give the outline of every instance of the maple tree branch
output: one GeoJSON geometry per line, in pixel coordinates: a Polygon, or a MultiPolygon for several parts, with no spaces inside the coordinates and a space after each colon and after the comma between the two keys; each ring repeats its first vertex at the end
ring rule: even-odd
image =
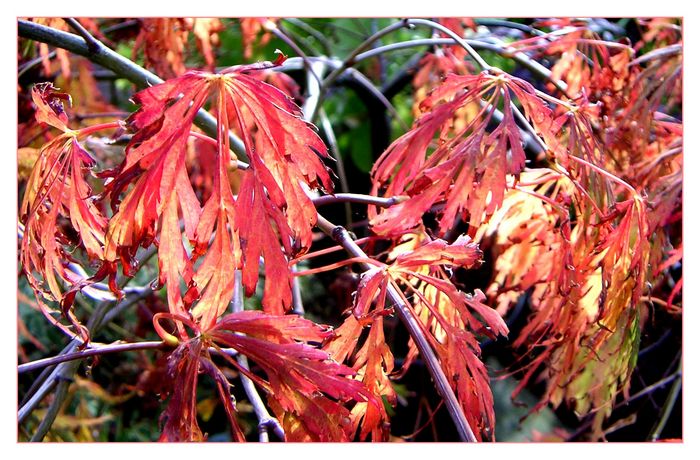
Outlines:
{"type": "MultiPolygon", "coordinates": [[[[335,70],[324,79],[321,88],[321,93],[320,97],[323,98],[326,91],[344,71],[354,65],[356,57],[365,50],[382,37],[391,33],[397,30],[408,26],[408,19],[403,19],[384,28],[371,35],[366,39],[351,52],[335,70]]],[[[312,121],[315,117],[315,113],[308,116],[312,121]]]]}
{"type": "MultiPolygon", "coordinates": [[[[329,145],[331,154],[336,161],[338,177],[339,179],[342,192],[349,193],[350,191],[349,185],[343,161],[331,123],[324,109],[322,107],[319,112],[319,116],[322,129],[329,145]]],[[[349,201],[344,204],[345,211],[346,225],[350,225],[352,221],[352,211],[349,201]]],[[[316,202],[315,206],[319,206],[316,202]]]]}
{"type": "Polygon", "coordinates": [[[468,42],[451,30],[444,26],[436,22],[426,19],[408,19],[408,25],[421,25],[436,29],[444,33],[453,39],[458,44],[465,49],[472,59],[484,70],[489,70],[492,68],[474,49],[468,42]]]}
{"type": "MultiPolygon", "coordinates": [[[[258,424],[259,438],[260,442],[269,442],[268,430],[271,428],[278,438],[284,440],[286,439],[284,431],[281,425],[277,419],[271,416],[257,390],[254,383],[248,376],[241,372],[239,377],[245,392],[254,410],[258,419],[258,424]]],[[[234,290],[231,304],[231,308],[234,313],[244,311],[244,304],[242,284],[242,275],[240,270],[236,270],[234,274],[234,290]]],[[[236,360],[241,368],[249,372],[249,366],[247,357],[241,353],[236,356],[236,360]]]]}
{"type": "Polygon", "coordinates": [[[332,52],[332,48],[329,42],[323,34],[308,24],[298,19],[294,18],[283,18],[282,20],[297,27],[310,35],[315,39],[323,46],[325,53],[330,55],[332,52]]]}
{"type": "Polygon", "coordinates": [[[165,347],[164,341],[150,341],[146,342],[122,343],[94,346],[84,350],[41,359],[19,365],[18,370],[19,374],[39,369],[44,367],[78,359],[88,358],[87,357],[119,352],[149,349],[161,349],[165,347]]]}
{"type": "Polygon", "coordinates": [[[68,17],[70,18],[63,18],[64,21],[79,35],[84,39],[87,45],[89,50],[94,53],[98,52],[100,48],[101,43],[87,30],[81,25],[79,21],[74,18],[68,17]]]}
{"type": "MultiPolygon", "coordinates": [[[[657,441],[661,435],[667,423],[672,411],[675,406],[682,384],[682,378],[676,378],[666,399],[662,408],[661,417],[653,428],[648,438],[651,441],[657,441]]],[[[680,359],[675,374],[681,375],[682,371],[682,359],[680,359]]]]}
{"type": "MultiPolygon", "coordinates": [[[[104,67],[127,79],[140,88],[162,83],[163,79],[109,48],[95,38],[98,48],[94,53],[83,37],[21,19],[18,22],[18,36],[48,44],[58,47],[87,58],[91,61],[104,67]]],[[[194,123],[208,134],[216,137],[217,129],[217,123],[216,118],[204,109],[200,109],[195,118],[194,123]]],[[[244,163],[247,159],[245,147],[241,139],[229,131],[229,140],[231,148],[242,161],[239,161],[239,168],[246,169],[248,165],[244,163]]]]}
{"type": "Polygon", "coordinates": [[[341,203],[345,202],[350,203],[356,203],[374,205],[382,208],[386,208],[405,201],[409,199],[407,195],[393,196],[388,198],[354,193],[339,193],[332,195],[328,195],[312,198],[312,201],[316,207],[336,203],[341,203]]]}
{"type": "Polygon", "coordinates": [[[18,36],[49,44],[88,58],[89,60],[117,73],[140,87],[161,83],[162,79],[156,75],[115,52],[96,40],[99,49],[95,53],[91,51],[85,39],[80,36],[24,20],[19,19],[18,24],[18,36]]]}
{"type": "MultiPolygon", "coordinates": [[[[61,363],[53,367],[51,371],[46,374],[42,373],[39,378],[45,375],[45,379],[38,388],[33,384],[29,391],[30,397],[18,409],[18,423],[22,423],[36,408],[46,395],[53,390],[59,379],[70,380],[80,364],[80,359],[61,363]]],[[[88,320],[87,328],[92,336],[115,316],[108,314],[114,311],[122,311],[121,305],[131,305],[145,295],[145,291],[138,294],[136,300],[128,297],[120,302],[111,310],[114,301],[106,301],[99,304],[88,320]]],[[[83,341],[76,337],[62,350],[61,354],[73,353],[83,341]]],[[[146,262],[158,252],[154,247],[144,252],[139,262],[139,266],[146,262]]],[[[128,277],[121,275],[117,280],[117,284],[121,287],[129,281],[128,277]]],[[[50,407],[62,404],[62,398],[54,397],[50,407]]],[[[45,419],[52,416],[51,424],[55,418],[55,413],[51,410],[46,412],[45,419]]]]}
{"type": "Polygon", "coordinates": [[[56,379],[57,388],[55,394],[54,401],[58,401],[58,403],[52,403],[47,410],[44,416],[36,430],[30,439],[31,442],[41,442],[50,429],[64,401],[68,394],[68,389],[72,380],[69,378],[56,379]]]}
{"type": "MultiPolygon", "coordinates": [[[[435,383],[438,392],[444,401],[458,433],[460,440],[470,442],[476,442],[476,439],[453,390],[440,365],[439,361],[412,312],[411,308],[404,302],[401,295],[390,283],[386,292],[394,307],[397,315],[408,330],[411,337],[420,352],[435,383]]],[[[317,222],[317,226],[339,244],[351,255],[355,257],[368,258],[367,254],[353,241],[346,229],[341,226],[336,226],[319,214],[317,222]]],[[[373,267],[367,263],[360,263],[366,271],[373,267]]]]}

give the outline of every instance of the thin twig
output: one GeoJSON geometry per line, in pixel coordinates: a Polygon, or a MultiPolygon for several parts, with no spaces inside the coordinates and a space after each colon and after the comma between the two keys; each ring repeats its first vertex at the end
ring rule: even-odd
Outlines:
{"type": "Polygon", "coordinates": [[[122,30],[128,28],[141,25],[142,21],[138,19],[133,19],[131,20],[126,20],[104,28],[101,32],[105,35],[109,35],[122,30]]]}
{"type": "MultiPolygon", "coordinates": [[[[44,56],[39,56],[22,65],[18,70],[18,76],[17,74],[18,81],[22,75],[44,61],[44,56]]],[[[56,50],[52,50],[46,58],[53,59],[56,55],[56,50]]]]}
{"type": "MultiPolygon", "coordinates": [[[[677,378],[675,381],[663,406],[660,418],[650,433],[648,439],[651,441],[657,441],[661,435],[666,425],[677,400],[682,384],[682,378],[677,378]]],[[[682,359],[679,361],[676,373],[681,375],[682,369],[682,359]]]]}
{"type": "Polygon", "coordinates": [[[298,19],[294,18],[286,18],[282,20],[287,22],[304,31],[311,35],[314,38],[322,45],[326,54],[330,55],[332,48],[330,43],[323,34],[314,28],[302,21],[298,19]]]}
{"type": "MultiPolygon", "coordinates": [[[[259,438],[260,442],[269,442],[268,431],[271,427],[273,431],[280,439],[285,440],[285,434],[283,429],[278,420],[271,416],[251,379],[243,373],[239,373],[242,385],[258,419],[259,438]]],[[[234,274],[234,291],[231,306],[233,312],[243,312],[244,306],[241,270],[236,270],[234,274]]],[[[236,360],[241,367],[245,370],[250,370],[246,356],[242,354],[238,354],[236,360]]]]}
{"type": "Polygon", "coordinates": [[[51,404],[48,409],[47,412],[34,433],[30,439],[31,442],[41,442],[50,429],[55,419],[58,414],[63,403],[68,394],[68,388],[71,382],[71,379],[61,379],[57,384],[54,400],[58,402],[57,404],[51,404]]]}
{"type": "Polygon", "coordinates": [[[64,18],[64,21],[79,35],[84,39],[87,44],[89,50],[93,53],[97,53],[102,45],[92,34],[88,31],[74,18],[64,18]]]}
{"type": "Polygon", "coordinates": [[[121,343],[95,346],[84,350],[41,359],[26,363],[18,366],[18,373],[20,374],[42,368],[44,367],[78,359],[83,359],[91,356],[128,351],[151,349],[162,349],[166,345],[161,341],[149,341],[147,342],[121,343]]]}
{"type": "Polygon", "coordinates": [[[318,83],[321,84],[320,77],[315,74],[312,70],[312,66],[306,53],[288,36],[281,30],[276,26],[271,26],[266,29],[271,32],[278,38],[288,45],[301,58],[305,68],[307,69],[308,73],[318,80],[318,83]]]}
{"type": "MultiPolygon", "coordinates": [[[[340,186],[343,193],[349,193],[350,191],[349,185],[342,157],[338,146],[336,137],[329,119],[324,109],[322,107],[319,112],[319,116],[321,127],[328,142],[331,154],[336,161],[338,177],[340,182],[340,186]]],[[[350,203],[346,201],[345,208],[346,225],[350,225],[352,221],[352,211],[350,203]]],[[[317,202],[313,203],[317,206],[321,204],[317,202]]]]}
{"type": "Polygon", "coordinates": [[[354,193],[339,193],[332,195],[326,195],[314,198],[312,198],[312,201],[316,207],[330,204],[347,202],[374,205],[382,208],[386,208],[398,204],[407,200],[408,196],[403,195],[399,196],[385,197],[380,197],[354,193]]]}

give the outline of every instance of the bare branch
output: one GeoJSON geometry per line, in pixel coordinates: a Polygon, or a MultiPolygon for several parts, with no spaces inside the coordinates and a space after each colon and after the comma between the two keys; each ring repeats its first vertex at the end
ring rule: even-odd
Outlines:
{"type": "MultiPolygon", "coordinates": [[[[279,439],[285,440],[285,434],[281,425],[278,420],[270,415],[252,380],[241,372],[240,377],[242,385],[255,412],[258,419],[259,438],[260,442],[269,442],[268,430],[271,429],[279,439]]],[[[234,277],[234,292],[231,306],[233,312],[240,312],[244,310],[243,292],[242,285],[242,278],[240,270],[236,270],[234,277]]],[[[246,356],[242,354],[238,354],[236,360],[241,367],[245,370],[250,370],[246,356]]]]}
{"type": "Polygon", "coordinates": [[[81,25],[79,21],[74,18],[64,18],[64,21],[79,35],[84,39],[87,45],[89,50],[93,53],[97,53],[102,45],[101,42],[94,37],[81,25]]]}
{"type": "Polygon", "coordinates": [[[312,198],[312,201],[316,207],[330,204],[347,202],[374,205],[379,207],[386,208],[407,200],[409,198],[405,195],[386,198],[353,193],[339,193],[334,195],[328,195],[312,198]]]}
{"type": "Polygon", "coordinates": [[[161,341],[148,341],[150,342],[119,343],[106,345],[92,346],[84,350],[41,359],[27,363],[18,366],[18,373],[20,374],[63,362],[86,358],[92,356],[128,351],[152,349],[163,349],[166,345],[161,341]]]}

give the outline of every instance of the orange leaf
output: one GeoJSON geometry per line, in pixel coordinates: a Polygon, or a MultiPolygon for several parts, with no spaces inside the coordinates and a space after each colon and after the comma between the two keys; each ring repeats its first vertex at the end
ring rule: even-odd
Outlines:
{"type": "Polygon", "coordinates": [[[35,86],[32,90],[32,97],[37,106],[36,119],[49,124],[65,132],[45,145],[39,153],[39,157],[29,178],[20,210],[20,220],[25,224],[21,255],[21,262],[28,280],[37,295],[42,311],[51,322],[58,325],[57,321],[49,314],[51,310],[43,300],[53,300],[61,303],[63,313],[78,330],[82,337],[87,340],[87,331],[78,321],[71,310],[73,298],[77,290],[89,282],[78,274],[83,270],[68,267],[74,259],[68,246],[82,246],[91,260],[102,260],[107,220],[95,204],[91,188],[84,176],[86,170],[96,165],[94,159],[77,141],[78,132],[69,130],[62,101],[71,100],[68,95],[56,92],[50,83],[35,86]],[[66,292],[65,285],[73,287],[66,292]]]}
{"type": "Polygon", "coordinates": [[[191,312],[204,329],[210,327],[229,305],[233,292],[233,270],[242,268],[244,285],[248,296],[255,292],[260,256],[266,260],[266,280],[263,304],[267,311],[280,314],[291,307],[291,280],[286,259],[308,249],[316,216],[315,208],[300,183],[332,190],[330,175],[318,156],[327,156],[325,145],[300,115],[299,108],[279,90],[259,80],[255,75],[270,66],[264,63],[231,68],[219,75],[192,71],[180,77],[137,93],[133,100],[142,107],[130,117],[129,123],[136,132],[127,150],[127,157],[110,187],[113,200],[134,180],[134,186],[124,199],[110,224],[105,258],[114,262],[120,257],[126,270],[138,247],[158,237],[161,282],[168,286],[168,297],[171,313],[183,313],[197,300],[191,312]],[[185,165],[186,145],[195,115],[210,95],[214,95],[219,133],[217,140],[216,167],[211,194],[201,209],[187,176],[185,165]],[[241,134],[251,162],[250,170],[244,172],[238,198],[234,198],[228,178],[228,168],[233,160],[227,134],[231,125],[241,134]],[[179,215],[183,220],[185,234],[195,248],[189,259],[177,223],[179,215]],[[189,287],[184,297],[180,291],[181,280],[189,287]],[[193,271],[194,262],[202,256],[203,262],[193,271]]]}
{"type": "Polygon", "coordinates": [[[331,337],[333,333],[312,322],[296,316],[272,316],[261,312],[245,311],[226,316],[209,331],[210,337],[218,344],[233,348],[244,354],[263,369],[268,378],[270,405],[283,423],[288,440],[295,441],[309,440],[320,441],[350,441],[354,435],[348,412],[343,403],[352,400],[375,406],[379,404],[372,393],[360,382],[347,377],[354,375],[355,371],[330,359],[329,354],[312,346],[308,343],[321,342],[331,337]]]}
{"type": "Polygon", "coordinates": [[[382,155],[372,169],[373,195],[381,192],[384,196],[407,195],[412,197],[377,214],[372,207],[369,213],[373,230],[380,235],[396,235],[414,227],[435,202],[446,201],[439,222],[441,233],[453,227],[456,216],[469,216],[470,225],[475,228],[500,206],[506,187],[506,175],[518,176],[525,164],[525,155],[511,105],[511,90],[537,128],[548,131],[547,121],[550,112],[530,84],[504,73],[494,72],[483,72],[477,75],[449,75],[421,104],[421,108],[427,111],[415,124],[413,129],[395,141],[382,155]],[[486,103],[471,121],[455,132],[452,128],[453,115],[460,109],[472,104],[479,104],[483,97],[486,103]],[[503,105],[503,120],[490,133],[486,129],[492,121],[495,107],[503,105]]]}

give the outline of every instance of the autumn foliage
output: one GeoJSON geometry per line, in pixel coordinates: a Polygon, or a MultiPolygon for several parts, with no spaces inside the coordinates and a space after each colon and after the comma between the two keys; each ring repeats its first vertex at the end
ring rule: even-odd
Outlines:
{"type": "MultiPolygon", "coordinates": [[[[412,120],[372,162],[368,190],[349,189],[334,136],[329,135],[324,107],[342,84],[333,73],[358,64],[352,59],[313,77],[311,63],[290,49],[251,63],[273,39],[289,38],[284,19],[246,18],[238,23],[242,57],[250,63],[216,68],[229,20],[200,18],[151,18],[138,20],[129,34],[107,37],[99,20],[79,20],[99,40],[132,40],[132,58],[166,80],[133,92],[134,112],[124,113],[103,99],[88,62],[59,49],[53,61],[44,43],[36,48],[44,70],[19,107],[29,113],[19,126],[19,163],[33,165],[27,177],[20,171],[19,264],[43,316],[86,351],[99,335],[86,304],[128,301],[153,249],[157,258],[157,276],[141,295],[147,311],[146,330],[164,342],[157,355],[143,355],[144,379],[131,388],[160,395],[160,441],[206,441],[200,392],[209,384],[234,441],[256,438],[241,407],[255,403],[243,381],[252,383],[289,441],[397,441],[393,415],[406,400],[400,385],[410,371],[432,360],[458,403],[449,416],[464,418],[475,441],[494,441],[497,428],[492,380],[517,377],[512,399],[532,390],[539,398],[531,413],[547,407],[570,411],[583,420],[587,440],[605,439],[618,402],[628,400],[644,336],[661,316],[680,325],[682,238],[682,34],[674,20],[639,20],[636,41],[597,30],[593,21],[554,19],[521,27],[515,39],[500,40],[497,27],[457,17],[434,22],[434,44],[415,62],[406,112],[412,120]],[[333,314],[304,313],[298,287],[302,279],[328,278],[351,274],[350,304],[337,303],[333,314]],[[349,191],[362,193],[366,217],[347,238],[323,216],[319,196],[343,200],[349,191]],[[495,372],[482,356],[486,343],[497,343],[512,356],[503,372],[495,372]],[[86,91],[93,106],[77,107],[65,90],[86,91]],[[452,41],[444,26],[470,41],[452,41]],[[409,333],[395,334],[397,317],[409,333]],[[201,122],[204,112],[213,120],[213,130],[201,122]],[[100,121],[93,124],[80,115],[95,113],[100,121]],[[57,68],[62,80],[47,82],[57,68]]],[[[59,18],[33,23],[71,31],[59,18]]]]}

